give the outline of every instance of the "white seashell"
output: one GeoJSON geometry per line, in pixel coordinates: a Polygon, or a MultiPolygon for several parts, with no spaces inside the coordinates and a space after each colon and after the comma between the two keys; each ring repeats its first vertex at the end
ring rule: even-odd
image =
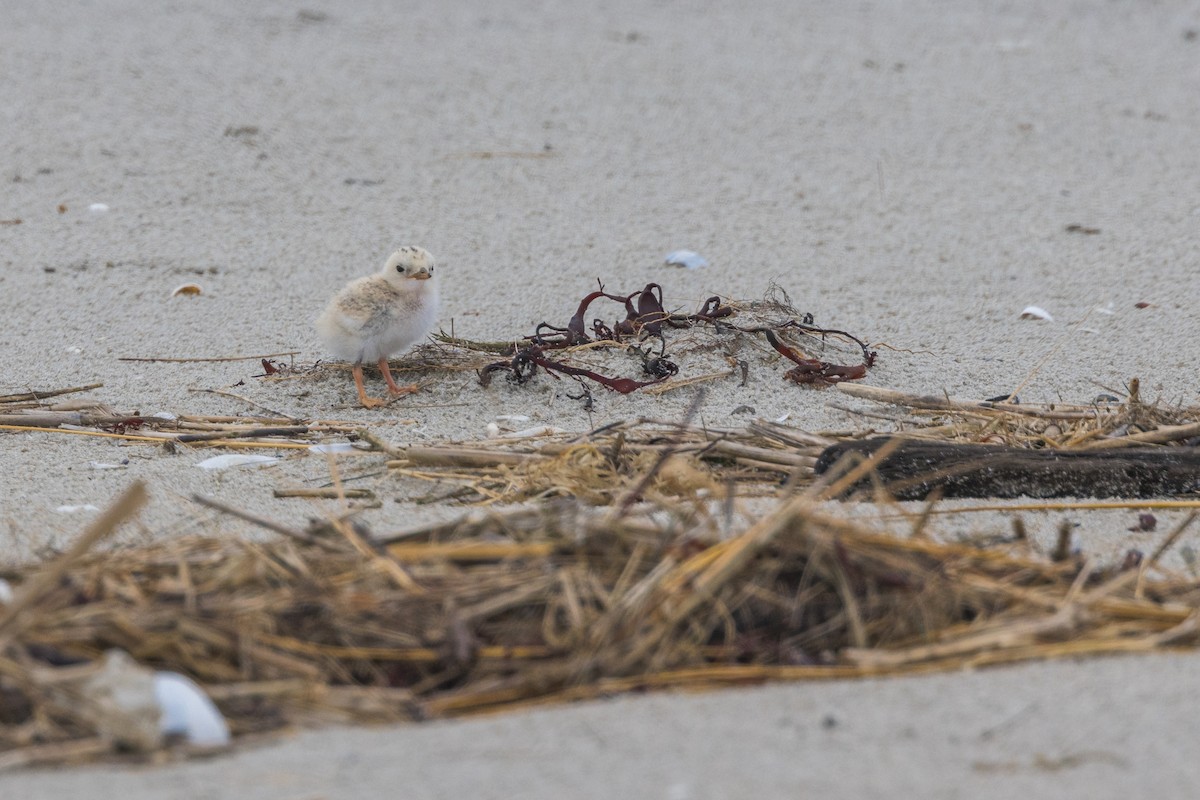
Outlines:
{"type": "Polygon", "coordinates": [[[686,250],[675,250],[665,256],[665,262],[667,265],[683,267],[689,269],[695,269],[708,266],[707,260],[694,251],[686,250]]]}
{"type": "Polygon", "coordinates": [[[1040,307],[1031,305],[1026,307],[1020,314],[1020,319],[1032,319],[1048,321],[1053,321],[1052,315],[1047,311],[1040,307]]]}
{"type": "Polygon", "coordinates": [[[514,432],[503,434],[501,438],[508,439],[534,438],[535,437],[565,433],[563,429],[551,426],[542,425],[514,432]]]}
{"type": "Polygon", "coordinates": [[[489,422],[486,427],[486,437],[490,439],[497,438],[500,436],[500,428],[498,424],[494,422],[489,422]]]}
{"type": "Polygon", "coordinates": [[[6,580],[0,578],[0,604],[6,605],[12,602],[14,598],[14,592],[10,583],[6,580]]]}
{"type": "Polygon", "coordinates": [[[494,418],[497,422],[520,423],[524,423],[529,422],[531,418],[529,416],[517,414],[510,414],[506,415],[498,415],[494,418]]]}
{"type": "Polygon", "coordinates": [[[151,415],[155,418],[174,421],[178,419],[178,416],[170,412],[161,411],[151,415]]]}
{"type": "Polygon", "coordinates": [[[357,450],[352,443],[348,442],[337,443],[317,444],[309,446],[308,451],[316,453],[330,453],[335,454],[339,453],[356,452],[357,450]]]}
{"type": "Polygon", "coordinates": [[[128,465],[93,461],[90,464],[92,469],[100,470],[123,469],[128,465]]]}
{"type": "Polygon", "coordinates": [[[80,505],[63,505],[56,507],[55,511],[58,513],[70,514],[80,512],[82,511],[89,512],[99,511],[100,509],[96,506],[92,504],[82,504],[80,505]]]}
{"type": "Polygon", "coordinates": [[[790,411],[777,418],[773,421],[777,424],[781,424],[787,421],[790,417],[790,411]]]}
{"type": "Polygon", "coordinates": [[[202,294],[203,290],[200,285],[193,283],[187,283],[177,286],[171,293],[171,298],[182,295],[191,296],[197,296],[202,294]]]}
{"type": "Polygon", "coordinates": [[[103,213],[109,211],[109,205],[102,203],[93,203],[89,205],[88,210],[93,213],[103,213]]]}
{"type": "Polygon", "coordinates": [[[1108,315],[1115,315],[1115,303],[1111,301],[1104,306],[1097,306],[1094,310],[1098,313],[1108,315]]]}
{"type": "Polygon", "coordinates": [[[230,732],[224,719],[211,700],[198,685],[183,675],[173,672],[159,671],[154,674],[154,693],[161,711],[159,726],[161,733],[167,736],[182,736],[189,744],[201,747],[219,747],[228,745],[230,741],[230,732]]]}
{"type": "Polygon", "coordinates": [[[256,455],[228,454],[209,458],[195,465],[205,470],[221,470],[233,467],[256,464],[263,465],[279,462],[280,458],[256,455]]]}

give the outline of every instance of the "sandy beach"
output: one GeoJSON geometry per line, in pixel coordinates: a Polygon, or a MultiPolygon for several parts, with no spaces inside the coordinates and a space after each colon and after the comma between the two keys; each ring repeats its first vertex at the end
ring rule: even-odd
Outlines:
{"type": "MultiPolygon", "coordinates": [[[[478,439],[498,414],[578,432],[627,418],[679,419],[695,396],[691,388],[656,396],[595,391],[593,409],[571,397],[576,385],[544,376],[525,386],[454,374],[380,411],[358,408],[349,372],[331,369],[293,381],[264,381],[259,360],[198,360],[269,354],[300,366],[326,359],[312,323],[338,286],[376,270],[397,245],[420,244],[439,258],[443,331],[486,341],[524,335],[544,320],[562,326],[597,280],[622,293],[660,282],[670,308],[693,310],[710,295],[757,300],[776,284],[818,322],[883,344],[867,383],[907,392],[979,399],[1018,391],[1023,401],[1087,403],[1140,377],[1143,397],[1179,406],[1199,403],[1194,351],[1200,341],[1198,268],[1200,15],[1192,4],[760,3],[743,12],[708,3],[465,4],[354,2],[333,6],[212,2],[161,8],[115,1],[8,7],[0,34],[0,183],[0,394],[102,383],[85,396],[127,413],[236,415],[261,411],[357,422],[394,443],[478,439]],[[662,263],[677,248],[700,252],[710,265],[691,271],[662,263]],[[1020,319],[1029,304],[1047,309],[1053,321],[1020,319]],[[182,283],[198,283],[201,295],[171,296],[182,283]]],[[[699,696],[654,695],[456,723],[309,732],[212,761],[138,769],[107,766],[0,774],[4,794],[151,797],[359,797],[398,790],[411,797],[724,797],[838,790],[852,798],[896,794],[944,797],[1190,795],[1200,781],[1188,751],[1195,654],[1054,663],[923,678],[777,686],[699,696]]],[[[189,501],[196,492],[289,524],[336,512],[335,501],[274,500],[273,489],[321,485],[331,468],[315,453],[218,473],[195,468],[207,454],[47,432],[0,432],[0,560],[17,562],[66,543],[131,481],[146,480],[152,503],[120,541],[186,534],[264,535],[189,501]]],[[[889,429],[865,401],[791,385],[765,361],[742,387],[735,378],[710,382],[699,416],[710,425],[732,424],[739,406],[807,431],[889,429]]],[[[1068,515],[1082,547],[1104,557],[1160,538],[1130,532],[1134,511],[1030,515],[1030,533],[1045,542],[1068,515]]],[[[361,519],[375,533],[462,513],[462,506],[413,503],[424,490],[385,474],[361,479],[383,502],[361,519]]],[[[976,515],[977,529],[1007,531],[1006,514],[976,515]]],[[[1183,520],[1183,511],[1160,513],[1160,532],[1183,520]]]]}

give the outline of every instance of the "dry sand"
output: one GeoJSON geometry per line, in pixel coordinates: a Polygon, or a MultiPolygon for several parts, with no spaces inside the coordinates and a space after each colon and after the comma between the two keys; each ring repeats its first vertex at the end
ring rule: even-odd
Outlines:
{"type": "MultiPolygon", "coordinates": [[[[323,357],[311,322],[338,285],[373,270],[398,243],[427,246],[442,264],[445,328],[473,338],[506,338],[567,317],[598,277],[616,291],[662,282],[670,305],[689,308],[710,294],[755,299],[775,281],[820,322],[890,344],[868,381],[898,390],[982,398],[1011,391],[1050,353],[1022,398],[1082,402],[1140,375],[1146,397],[1197,403],[1198,272],[1200,17],[1193,4],[758,3],[747,12],[710,4],[613,2],[586,9],[570,3],[249,5],[224,1],[161,8],[133,2],[10,4],[0,31],[0,182],[0,245],[0,392],[103,382],[90,396],[125,411],[230,414],[254,411],[246,402],[195,390],[224,390],[288,414],[364,421],[395,442],[479,437],[496,413],[577,430],[637,415],[675,419],[692,398],[688,389],[657,398],[597,392],[591,416],[554,380],[481,388],[466,374],[374,413],[355,408],[348,374],[269,384],[255,362],[142,363],[120,357],[210,357],[294,351],[302,364],[323,357]],[[692,272],[662,265],[662,255],[681,246],[700,251],[712,265],[692,272]],[[1017,319],[1029,303],[1050,309],[1054,323],[1017,319]],[[202,296],[170,298],[174,286],[197,281],[202,296]]],[[[1044,665],[965,676],[772,688],[698,698],[653,697],[476,722],[373,731],[315,733],[206,765],[0,776],[27,797],[73,787],[77,796],[362,796],[403,788],[405,795],[710,797],[845,787],[853,797],[900,792],[935,797],[1036,794],[1114,796],[1130,786],[1177,796],[1198,777],[1185,760],[1196,657],[1044,665]],[[1014,714],[1018,721],[1001,744],[984,733],[1014,714]],[[825,712],[854,723],[818,730],[825,712]]],[[[208,474],[193,465],[204,457],[50,433],[4,434],[0,451],[0,555],[13,559],[67,540],[87,518],[60,505],[103,505],[134,478],[147,479],[155,499],[134,536],[249,532],[186,501],[194,491],[285,521],[325,514],[334,506],[271,499],[272,488],[325,481],[325,460],[295,456],[274,467],[208,474]]],[[[765,367],[742,389],[732,380],[713,384],[701,414],[711,425],[733,424],[737,405],[809,430],[886,426],[830,406],[869,407],[829,392],[800,391],[765,367]]],[[[458,509],[411,505],[412,488],[381,475],[364,480],[385,502],[363,518],[381,532],[458,509]]],[[[1127,534],[1132,512],[1077,514],[1083,547],[1105,552],[1148,543],[1127,534]]],[[[1046,514],[1030,526],[1051,531],[1060,518],[1046,514]]],[[[1004,529],[998,514],[977,524],[1004,529]]]]}

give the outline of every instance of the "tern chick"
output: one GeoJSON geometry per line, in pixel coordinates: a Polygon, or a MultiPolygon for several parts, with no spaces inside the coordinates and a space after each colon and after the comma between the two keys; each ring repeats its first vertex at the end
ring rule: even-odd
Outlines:
{"type": "Polygon", "coordinates": [[[409,347],[424,338],[432,328],[438,312],[438,287],[433,256],[421,247],[406,246],[398,249],[389,257],[379,273],[352,281],[337,293],[317,320],[316,328],[327,349],[336,356],[353,362],[353,373],[360,403],[367,409],[385,405],[387,400],[369,397],[364,388],[362,364],[377,363],[391,394],[397,396],[417,392],[417,385],[397,386],[389,369],[388,356],[409,347]]]}

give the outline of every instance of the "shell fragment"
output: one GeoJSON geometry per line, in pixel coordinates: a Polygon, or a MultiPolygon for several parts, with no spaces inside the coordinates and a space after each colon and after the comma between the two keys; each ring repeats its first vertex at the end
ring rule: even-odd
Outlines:
{"type": "Polygon", "coordinates": [[[205,470],[220,470],[247,465],[264,465],[278,462],[280,459],[273,457],[254,455],[228,454],[209,458],[195,465],[205,470]]]}
{"type": "Polygon", "coordinates": [[[680,249],[667,254],[665,258],[665,264],[672,266],[679,266],[688,269],[695,269],[708,266],[708,261],[697,253],[693,251],[680,249]]]}
{"type": "Polygon", "coordinates": [[[1022,310],[1020,317],[1022,319],[1029,319],[1049,321],[1053,321],[1053,317],[1048,311],[1038,306],[1031,305],[1022,310]]]}

